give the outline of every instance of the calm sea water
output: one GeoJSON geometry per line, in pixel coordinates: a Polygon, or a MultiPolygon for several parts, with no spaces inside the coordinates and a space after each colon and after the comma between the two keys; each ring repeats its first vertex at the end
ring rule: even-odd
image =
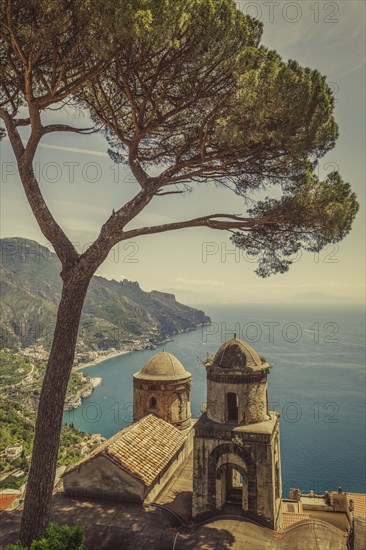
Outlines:
{"type": "Polygon", "coordinates": [[[206,384],[205,369],[199,361],[216,352],[221,343],[236,334],[247,341],[273,365],[269,378],[269,397],[272,410],[280,410],[280,420],[283,488],[286,496],[290,487],[300,487],[304,492],[313,489],[317,492],[339,488],[356,492],[366,492],[365,459],[365,319],[362,309],[270,307],[264,305],[236,306],[206,306],[202,307],[211,317],[213,324],[193,332],[177,335],[174,340],[154,350],[135,352],[111,359],[85,370],[89,376],[103,378],[102,383],[78,409],[64,413],[64,421],[75,425],[79,429],[109,437],[130,423],[132,418],[132,375],[139,370],[152,355],[163,349],[177,356],[193,377],[192,396],[192,412],[195,417],[199,417],[201,404],[206,401],[206,384]]]}

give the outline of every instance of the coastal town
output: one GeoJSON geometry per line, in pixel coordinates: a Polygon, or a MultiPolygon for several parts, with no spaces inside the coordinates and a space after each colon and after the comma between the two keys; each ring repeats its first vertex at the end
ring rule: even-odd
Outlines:
{"type": "MultiPolygon", "coordinates": [[[[21,501],[25,491],[31,456],[35,417],[37,410],[41,385],[44,373],[45,363],[42,359],[42,353],[30,354],[22,351],[17,353],[3,348],[0,352],[0,418],[1,422],[0,433],[0,509],[12,509],[17,507],[21,501]]],[[[59,465],[58,469],[59,475],[67,464],[78,459],[104,439],[100,435],[84,433],[70,426],[63,426],[62,444],[59,455],[59,465]]],[[[69,389],[65,403],[65,410],[69,410],[80,406],[83,398],[91,395],[93,391],[101,382],[102,378],[90,378],[82,372],[74,372],[69,383],[69,389]]]]}

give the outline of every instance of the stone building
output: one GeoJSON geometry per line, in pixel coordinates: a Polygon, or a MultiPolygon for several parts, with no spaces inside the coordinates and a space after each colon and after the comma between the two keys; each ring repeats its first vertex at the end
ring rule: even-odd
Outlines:
{"type": "MultiPolygon", "coordinates": [[[[207,378],[207,409],[196,422],[191,420],[190,407],[191,376],[175,357],[165,352],[154,355],[134,377],[134,423],[100,445],[76,464],[69,467],[63,475],[64,490],[67,495],[93,499],[114,500],[127,503],[112,509],[116,524],[115,547],[104,541],[98,548],[120,547],[121,541],[130,540],[130,549],[141,545],[141,530],[146,537],[148,547],[154,539],[149,532],[151,510],[157,507],[131,507],[129,503],[152,503],[174,513],[163,516],[173,518],[175,523],[161,529],[160,538],[154,547],[199,548],[203,545],[218,548],[293,550],[345,550],[353,536],[355,550],[366,550],[366,495],[344,492],[302,495],[299,489],[292,490],[289,499],[282,499],[280,446],[278,414],[269,410],[267,387],[269,364],[247,343],[234,338],[222,345],[213,359],[206,364],[207,378]],[[176,513],[189,524],[196,519],[194,527],[172,532],[171,526],[176,526],[176,513]],[[254,521],[240,521],[232,515],[245,517],[254,521]],[[204,516],[210,517],[209,522],[201,523],[204,516]],[[136,524],[131,520],[138,509],[136,524]],[[125,526],[122,518],[128,518],[125,526]]],[[[101,506],[98,502],[91,520],[98,524],[101,506]]],[[[88,501],[88,515],[94,505],[88,501]]],[[[107,532],[112,532],[109,518],[107,532]]]]}
{"type": "Polygon", "coordinates": [[[139,372],[134,375],[134,423],[98,446],[84,458],[67,469],[62,476],[65,495],[131,502],[150,502],[155,499],[192,451],[193,439],[193,429],[190,410],[190,398],[191,376],[174,356],[166,352],[160,352],[152,357],[139,372]]]}
{"type": "Polygon", "coordinates": [[[278,414],[268,410],[268,400],[267,381],[269,366],[257,353],[253,348],[243,341],[234,338],[222,345],[211,363],[207,364],[207,411],[203,414],[195,425],[193,473],[193,517],[208,515],[221,511],[228,511],[234,507],[233,512],[242,514],[272,529],[279,529],[281,525],[281,467],[278,414]]]}
{"type": "Polygon", "coordinates": [[[86,457],[68,468],[63,475],[64,494],[73,497],[77,496],[86,498],[133,502],[150,502],[154,500],[177,469],[191,451],[188,434],[184,433],[151,413],[137,422],[119,432],[99,446],[86,457]]]}
{"type": "Polygon", "coordinates": [[[138,373],[134,374],[133,378],[134,392],[134,421],[141,419],[147,414],[152,413],[168,422],[180,430],[184,430],[191,427],[190,397],[191,381],[191,374],[187,372],[179,360],[174,356],[167,352],[163,351],[153,356],[138,373]]]}

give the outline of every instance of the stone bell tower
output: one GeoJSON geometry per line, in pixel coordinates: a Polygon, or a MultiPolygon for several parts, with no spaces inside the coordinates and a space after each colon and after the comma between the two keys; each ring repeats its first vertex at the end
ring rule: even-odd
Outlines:
{"type": "Polygon", "coordinates": [[[267,381],[269,366],[257,353],[253,348],[243,341],[234,338],[222,345],[211,363],[207,364],[207,410],[196,423],[194,440],[193,517],[213,515],[222,512],[246,516],[263,525],[276,530],[281,527],[281,468],[278,414],[268,410],[268,400],[267,381]]]}
{"type": "Polygon", "coordinates": [[[141,370],[133,375],[134,395],[133,413],[134,421],[139,420],[148,414],[152,413],[170,423],[180,430],[190,429],[192,425],[190,406],[190,392],[192,380],[191,373],[187,372],[179,360],[174,356],[168,352],[162,351],[150,358],[141,370]]]}

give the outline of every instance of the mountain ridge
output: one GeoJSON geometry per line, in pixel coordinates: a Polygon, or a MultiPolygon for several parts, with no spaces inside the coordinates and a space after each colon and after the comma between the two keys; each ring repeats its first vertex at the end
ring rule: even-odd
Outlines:
{"type": "MultiPolygon", "coordinates": [[[[90,360],[90,353],[114,351],[130,351],[136,349],[152,348],[169,339],[175,334],[194,329],[203,324],[210,323],[210,319],[204,312],[179,303],[173,294],[155,290],[149,292],[143,291],[137,281],[108,279],[96,274],[92,279],[88,290],[81,317],[77,347],[77,358],[83,362],[90,360]]],[[[58,303],[61,295],[62,281],[60,276],[61,266],[57,256],[47,248],[34,241],[19,237],[0,239],[0,348],[21,349],[40,346],[47,350],[51,345],[58,303]]]]}

